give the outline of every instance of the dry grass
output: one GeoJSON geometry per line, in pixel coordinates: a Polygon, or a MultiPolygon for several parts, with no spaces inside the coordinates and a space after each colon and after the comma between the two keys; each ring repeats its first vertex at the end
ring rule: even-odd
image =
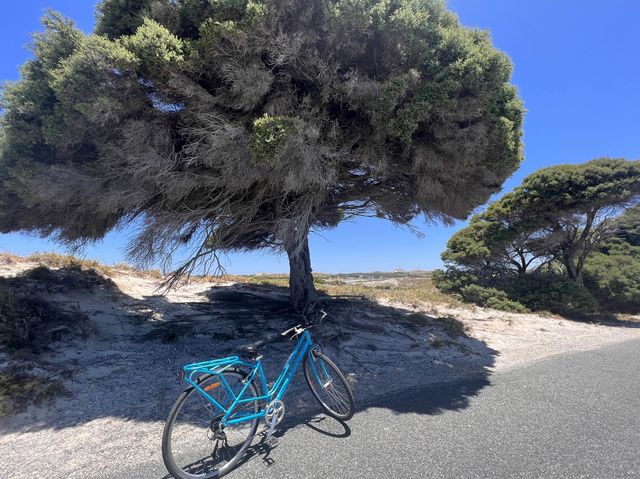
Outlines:
{"type": "MultiPolygon", "coordinates": [[[[419,276],[415,274],[397,273],[371,273],[369,277],[365,275],[342,275],[320,274],[314,275],[314,284],[318,290],[332,296],[360,296],[374,301],[381,300],[402,303],[415,307],[419,307],[426,303],[451,304],[457,305],[461,302],[456,297],[440,292],[434,285],[428,272],[419,276]]],[[[242,283],[288,287],[288,274],[261,274],[251,276],[227,275],[217,280],[242,283]]]]}
{"type": "Polygon", "coordinates": [[[125,272],[132,275],[139,277],[161,280],[166,276],[158,269],[142,269],[127,263],[120,262],[106,268],[109,270],[107,274],[112,275],[118,272],[125,272]]]}
{"type": "Polygon", "coordinates": [[[429,316],[421,312],[414,312],[408,315],[408,319],[413,322],[423,326],[429,324],[434,324],[439,326],[449,337],[454,338],[468,334],[468,326],[458,319],[452,316],[435,317],[429,316]]]}
{"type": "MultiPolygon", "coordinates": [[[[340,274],[329,274],[319,273],[314,275],[314,282],[317,289],[331,296],[360,296],[375,301],[382,300],[401,303],[415,307],[420,307],[426,303],[459,305],[460,301],[456,297],[442,293],[434,286],[429,272],[419,271],[409,272],[387,272],[340,274]]],[[[103,265],[94,260],[82,259],[73,256],[56,253],[37,253],[24,259],[51,268],[75,267],[87,270],[93,270],[105,276],[112,276],[122,272],[136,276],[159,280],[164,279],[163,273],[156,269],[144,270],[125,263],[118,263],[111,266],[103,265]]],[[[209,275],[193,276],[191,280],[218,283],[227,282],[288,287],[289,278],[287,274],[257,274],[255,275],[233,275],[213,276],[209,275]]],[[[1,253],[0,259],[6,263],[15,263],[23,259],[9,253],[1,253]]]]}
{"type": "Polygon", "coordinates": [[[12,265],[18,263],[18,262],[23,259],[18,256],[11,253],[5,252],[0,252],[0,263],[2,263],[8,265],[12,265]]]}
{"type": "Polygon", "coordinates": [[[640,323],[640,314],[631,314],[621,313],[616,315],[615,314],[617,320],[623,321],[640,323]]]}
{"type": "Polygon", "coordinates": [[[44,266],[39,266],[20,275],[8,278],[0,277],[0,346],[11,351],[23,348],[38,350],[46,346],[54,339],[56,328],[63,327],[75,335],[88,336],[93,329],[86,315],[79,310],[65,307],[50,298],[47,292],[53,291],[52,287],[56,286],[62,290],[90,290],[99,285],[109,285],[111,281],[91,270],[84,271],[77,268],[62,268],[58,270],[52,270],[44,266]]]}
{"type": "Polygon", "coordinates": [[[456,298],[442,293],[434,286],[430,278],[409,278],[398,280],[398,284],[375,284],[367,285],[359,283],[333,283],[317,284],[318,288],[323,291],[332,296],[344,295],[352,295],[363,296],[372,300],[384,300],[402,303],[415,307],[419,307],[424,303],[438,303],[451,304],[459,302],[456,298]]]}
{"type": "Polygon", "coordinates": [[[38,252],[24,258],[6,252],[0,254],[0,262],[7,264],[14,264],[24,261],[35,263],[41,266],[54,269],[69,268],[79,268],[85,270],[92,270],[100,274],[107,276],[112,276],[118,273],[125,273],[140,277],[155,279],[159,280],[164,278],[163,274],[160,270],[154,269],[142,269],[123,262],[116,263],[110,266],[102,264],[96,260],[79,258],[74,256],[52,252],[38,252]]]}
{"type": "Polygon", "coordinates": [[[78,268],[88,270],[93,270],[101,274],[107,275],[110,271],[109,267],[94,260],[78,258],[74,256],[56,253],[54,252],[44,253],[35,253],[27,257],[26,260],[48,268],[53,268],[57,269],[64,268],[78,268]]]}

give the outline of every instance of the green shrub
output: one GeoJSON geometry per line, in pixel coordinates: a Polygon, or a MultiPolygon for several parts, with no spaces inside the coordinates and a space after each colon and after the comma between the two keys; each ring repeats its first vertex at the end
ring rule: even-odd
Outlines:
{"type": "Polygon", "coordinates": [[[605,251],[592,254],[585,266],[585,285],[600,302],[604,306],[611,310],[622,312],[635,313],[640,312],[640,247],[618,240],[614,240],[608,244],[605,251]]]}
{"type": "Polygon", "coordinates": [[[480,282],[477,276],[471,273],[461,270],[453,268],[448,268],[445,270],[435,270],[432,274],[432,283],[441,291],[447,293],[460,293],[462,288],[468,285],[481,283],[480,282]]]}
{"type": "Polygon", "coordinates": [[[506,311],[519,312],[526,312],[530,310],[544,310],[567,316],[574,316],[592,313],[597,311],[599,307],[598,302],[586,287],[581,286],[565,277],[548,273],[525,274],[514,278],[497,280],[483,279],[469,272],[449,267],[446,271],[438,270],[433,273],[433,282],[441,291],[458,294],[465,301],[483,306],[506,311]]]}
{"type": "Polygon", "coordinates": [[[547,310],[562,315],[572,316],[588,314],[597,311],[599,304],[586,287],[581,286],[567,278],[556,274],[544,273],[546,274],[528,274],[520,276],[510,281],[503,282],[503,288],[511,299],[519,302],[532,310],[547,310]]]}
{"type": "Polygon", "coordinates": [[[487,287],[476,284],[472,284],[461,287],[460,293],[465,301],[474,303],[484,307],[488,307],[504,311],[523,313],[528,312],[527,308],[520,303],[509,298],[506,292],[492,287],[487,287]]]}

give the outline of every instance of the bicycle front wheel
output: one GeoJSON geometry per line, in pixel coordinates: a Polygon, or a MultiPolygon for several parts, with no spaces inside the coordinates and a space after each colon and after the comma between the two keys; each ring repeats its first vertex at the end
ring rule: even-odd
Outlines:
{"type": "MultiPolygon", "coordinates": [[[[177,479],[207,479],[220,477],[234,468],[251,443],[256,431],[259,419],[247,420],[232,425],[222,426],[221,421],[223,414],[219,409],[200,394],[193,386],[181,393],[170,412],[163,432],[162,449],[164,463],[170,473],[177,479]]],[[[226,409],[233,403],[233,398],[220,379],[222,375],[236,396],[245,385],[246,375],[238,371],[229,370],[217,375],[205,375],[197,384],[226,409]]],[[[259,411],[258,400],[237,405],[232,416],[237,417],[243,414],[253,414],[259,411]]],[[[242,398],[247,399],[258,396],[255,386],[250,382],[242,398]]]]}
{"type": "Polygon", "coordinates": [[[306,380],[314,396],[328,415],[338,420],[343,421],[349,420],[354,415],[354,400],[352,391],[345,377],[335,364],[321,352],[312,350],[306,356],[304,362],[304,372],[306,380]]]}

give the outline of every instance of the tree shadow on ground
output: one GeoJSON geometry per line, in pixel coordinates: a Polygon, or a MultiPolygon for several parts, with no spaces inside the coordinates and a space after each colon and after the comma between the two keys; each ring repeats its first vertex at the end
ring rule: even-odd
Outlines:
{"type": "MultiPolygon", "coordinates": [[[[240,344],[253,341],[266,334],[277,334],[303,320],[288,309],[286,289],[271,286],[237,285],[212,287],[182,301],[169,301],[165,296],[149,295],[141,299],[125,294],[111,280],[96,283],[94,273],[86,271],[92,287],[82,290],[76,288],[79,271],[74,269],[75,281],[69,282],[64,268],[51,274],[38,273],[40,279],[30,278],[33,293],[63,305],[73,303],[94,323],[95,332],[89,339],[70,336],[59,338],[27,359],[36,367],[63,379],[70,395],[45,408],[33,409],[2,422],[0,429],[4,432],[33,431],[74,427],[99,419],[110,421],[104,427],[123,427],[119,420],[126,421],[127,428],[143,428],[145,423],[153,423],[153,429],[140,430],[140,444],[156,444],[170,407],[184,386],[176,377],[184,364],[233,354],[240,344]]],[[[356,398],[356,413],[372,406],[385,408],[397,413],[437,414],[467,408],[469,400],[490,384],[488,378],[497,353],[482,342],[468,335],[463,325],[454,318],[432,317],[412,310],[382,305],[364,298],[324,298],[318,304],[318,309],[328,313],[322,325],[313,329],[312,334],[351,382],[356,398]],[[442,392],[439,386],[415,389],[422,384],[444,381],[472,373],[474,379],[442,392]],[[398,401],[399,395],[392,392],[413,388],[408,400],[398,401]]],[[[326,423],[313,417],[321,411],[298,370],[285,398],[290,416],[277,434],[285,434],[288,427],[305,426],[317,434],[334,434],[336,439],[351,434],[347,426],[339,426],[337,432],[322,431],[326,423]]],[[[267,377],[275,378],[295,344],[278,336],[262,350],[267,377]]],[[[259,445],[247,456],[264,455],[259,445]]]]}

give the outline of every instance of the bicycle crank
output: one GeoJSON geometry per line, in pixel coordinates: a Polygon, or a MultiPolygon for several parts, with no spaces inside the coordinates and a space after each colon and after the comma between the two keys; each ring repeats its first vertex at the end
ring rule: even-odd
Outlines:
{"type": "Polygon", "coordinates": [[[277,445],[277,439],[273,435],[275,428],[283,419],[285,411],[284,403],[280,400],[275,400],[266,405],[265,412],[265,423],[269,426],[266,438],[267,443],[272,446],[277,445]]]}

